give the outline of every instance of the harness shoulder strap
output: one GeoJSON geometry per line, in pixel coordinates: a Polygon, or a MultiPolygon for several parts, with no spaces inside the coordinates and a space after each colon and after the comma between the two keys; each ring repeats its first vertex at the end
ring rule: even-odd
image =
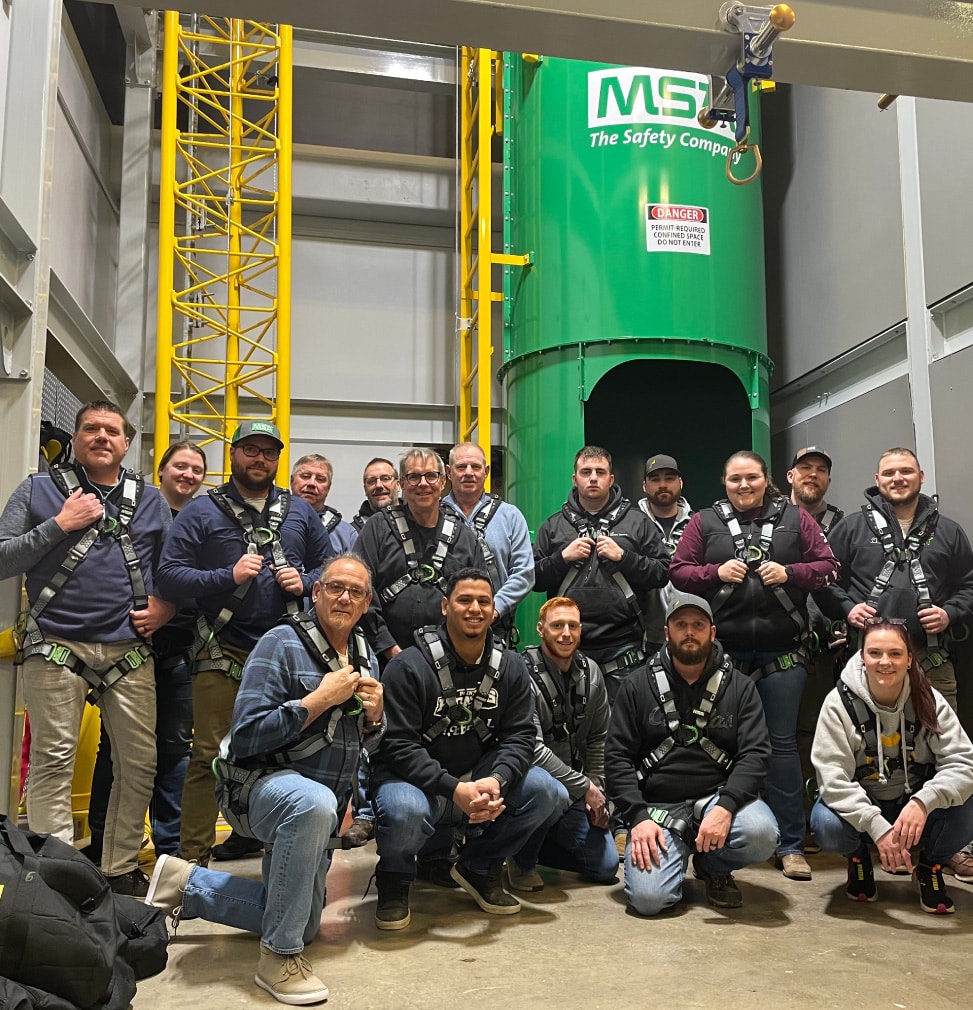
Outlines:
{"type": "Polygon", "coordinates": [[[329,534],[334,531],[342,519],[342,515],[338,512],[329,506],[325,505],[319,515],[325,532],[329,534]]]}

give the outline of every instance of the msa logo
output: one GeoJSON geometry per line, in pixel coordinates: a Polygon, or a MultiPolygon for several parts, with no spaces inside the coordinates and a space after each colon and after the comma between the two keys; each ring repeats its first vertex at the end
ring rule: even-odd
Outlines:
{"type": "Polygon", "coordinates": [[[592,129],[631,124],[676,125],[701,129],[696,119],[697,114],[706,104],[709,90],[708,79],[702,75],[655,69],[630,67],[588,72],[588,128],[592,129]]]}

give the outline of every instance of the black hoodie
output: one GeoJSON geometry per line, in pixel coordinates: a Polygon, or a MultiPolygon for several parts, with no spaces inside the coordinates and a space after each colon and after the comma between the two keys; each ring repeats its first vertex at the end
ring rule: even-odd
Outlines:
{"type": "Polygon", "coordinates": [[[557,596],[566,576],[573,569],[578,573],[564,593],[578,604],[582,620],[581,649],[599,650],[641,643],[642,629],[612,575],[618,570],[622,573],[636,595],[643,613],[650,592],[665,585],[668,580],[668,553],[657,528],[638,507],[624,499],[618,487],[612,487],[608,502],[599,512],[592,514],[584,510],[574,488],[562,509],[547,519],[538,531],[534,548],[535,570],[535,591],[545,592],[549,598],[557,596]],[[613,512],[623,505],[611,526],[610,533],[623,549],[623,556],[617,563],[599,558],[594,550],[584,562],[571,564],[563,559],[562,552],[580,533],[567,515],[572,512],[597,529],[599,520],[613,512]]]}

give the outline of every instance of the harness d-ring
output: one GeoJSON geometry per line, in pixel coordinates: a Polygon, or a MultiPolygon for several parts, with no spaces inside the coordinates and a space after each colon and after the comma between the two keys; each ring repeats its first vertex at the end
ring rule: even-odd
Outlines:
{"type": "Polygon", "coordinates": [[[750,130],[748,125],[743,139],[737,142],[729,151],[726,164],[726,177],[732,184],[740,186],[748,184],[756,179],[762,171],[762,157],[760,152],[759,145],[749,143],[750,130]],[[755,159],[755,168],[751,175],[745,178],[736,178],[732,172],[733,156],[746,154],[748,151],[752,151],[755,159]]]}
{"type": "Polygon", "coordinates": [[[254,529],[253,535],[254,541],[258,547],[264,547],[271,543],[274,539],[274,533],[271,529],[264,527],[259,527],[254,529]]]}

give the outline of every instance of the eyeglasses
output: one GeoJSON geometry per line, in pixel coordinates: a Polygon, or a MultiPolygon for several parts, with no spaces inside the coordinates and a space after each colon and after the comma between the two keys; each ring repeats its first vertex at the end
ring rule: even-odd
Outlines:
{"type": "Polygon", "coordinates": [[[868,617],[863,620],[863,627],[878,627],[885,626],[908,627],[908,621],[902,618],[886,617],[868,617]]]}
{"type": "Polygon", "coordinates": [[[275,461],[280,458],[281,449],[275,447],[267,448],[263,448],[251,443],[245,443],[234,446],[242,451],[244,455],[250,458],[256,458],[261,455],[268,461],[275,461]]]}
{"type": "Polygon", "coordinates": [[[364,479],[364,485],[366,488],[370,488],[380,484],[385,485],[389,485],[395,482],[396,478],[394,474],[383,474],[383,475],[368,477],[364,479]]]}
{"type": "Polygon", "coordinates": [[[436,483],[442,478],[443,474],[437,470],[423,473],[413,472],[405,474],[405,481],[411,487],[417,487],[424,480],[431,485],[436,483]]]}
{"type": "Polygon", "coordinates": [[[368,590],[359,586],[352,586],[336,581],[329,581],[323,584],[323,589],[328,596],[335,599],[340,599],[341,596],[347,593],[352,601],[357,602],[363,601],[368,594],[368,590]]]}

